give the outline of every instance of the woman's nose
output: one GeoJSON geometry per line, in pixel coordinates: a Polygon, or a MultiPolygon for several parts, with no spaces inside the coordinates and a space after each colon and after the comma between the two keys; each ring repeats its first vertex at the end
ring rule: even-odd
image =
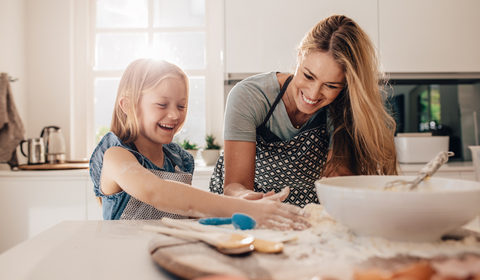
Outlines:
{"type": "Polygon", "coordinates": [[[324,87],[322,83],[317,83],[313,85],[310,89],[311,94],[315,96],[311,96],[313,97],[317,97],[321,95],[323,90],[324,90],[324,87]]]}

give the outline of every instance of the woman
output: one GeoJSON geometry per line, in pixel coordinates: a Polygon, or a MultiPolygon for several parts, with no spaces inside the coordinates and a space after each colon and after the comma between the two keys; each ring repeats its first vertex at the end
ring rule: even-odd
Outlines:
{"type": "Polygon", "coordinates": [[[379,86],[379,75],[374,47],[365,32],[350,18],[340,15],[333,15],[321,21],[308,32],[299,46],[295,75],[271,72],[250,77],[237,84],[230,92],[226,107],[224,139],[224,157],[220,157],[210,183],[210,191],[250,199],[257,199],[270,195],[286,187],[290,187],[290,193],[285,201],[302,207],[311,202],[318,202],[313,182],[323,176],[397,174],[396,153],[394,143],[395,121],[385,110],[379,86]]]}

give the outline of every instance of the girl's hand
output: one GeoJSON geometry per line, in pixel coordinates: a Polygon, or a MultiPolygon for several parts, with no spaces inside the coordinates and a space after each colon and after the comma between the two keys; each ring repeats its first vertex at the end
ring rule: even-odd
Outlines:
{"type": "Polygon", "coordinates": [[[266,198],[265,199],[250,202],[257,204],[253,210],[254,212],[249,213],[256,221],[259,227],[281,230],[304,230],[311,226],[307,219],[307,214],[299,207],[292,205],[270,200],[266,198]]]}

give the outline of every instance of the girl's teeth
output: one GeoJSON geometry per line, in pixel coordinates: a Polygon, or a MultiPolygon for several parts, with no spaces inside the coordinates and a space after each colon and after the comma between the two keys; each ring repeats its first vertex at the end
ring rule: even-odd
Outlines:
{"type": "Polygon", "coordinates": [[[318,101],[311,100],[307,98],[303,95],[303,94],[302,92],[302,97],[305,102],[311,105],[315,104],[319,101],[317,100],[318,101]]]}
{"type": "Polygon", "coordinates": [[[171,129],[174,128],[174,125],[170,125],[160,124],[161,127],[167,128],[171,129]]]}

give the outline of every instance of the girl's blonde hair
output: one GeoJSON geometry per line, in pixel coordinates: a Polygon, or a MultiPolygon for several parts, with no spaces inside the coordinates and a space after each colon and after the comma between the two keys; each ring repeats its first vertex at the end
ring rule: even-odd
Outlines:
{"type": "Polygon", "coordinates": [[[139,133],[139,126],[137,116],[138,103],[142,94],[157,87],[159,83],[168,78],[178,78],[185,83],[188,97],[188,78],[182,69],[175,65],[163,60],[143,59],[138,59],[129,64],[123,74],[119,85],[112,118],[111,127],[111,131],[117,135],[120,139],[126,143],[130,143],[136,140],[139,133]],[[119,101],[126,97],[126,102],[123,108],[126,112],[123,111],[119,101]]]}
{"type": "Polygon", "coordinates": [[[318,51],[330,53],[336,61],[343,67],[346,79],[346,86],[335,100],[329,107],[329,117],[334,129],[333,136],[332,156],[326,166],[325,175],[327,176],[336,170],[341,165],[348,167],[355,174],[369,175],[382,174],[397,174],[397,167],[396,152],[394,143],[395,121],[386,111],[379,83],[380,75],[375,49],[367,34],[351,19],[342,15],[333,15],[321,21],[306,34],[299,47],[299,56],[318,51]]]}

